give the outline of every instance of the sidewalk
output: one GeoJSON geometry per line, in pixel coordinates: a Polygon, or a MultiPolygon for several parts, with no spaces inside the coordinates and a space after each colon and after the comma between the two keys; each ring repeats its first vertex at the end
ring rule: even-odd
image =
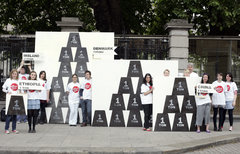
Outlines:
{"type": "Polygon", "coordinates": [[[202,131],[199,135],[195,132],[145,132],[140,129],[142,128],[135,128],[91,127],[69,127],[68,125],[54,124],[36,125],[37,134],[31,134],[27,133],[28,128],[28,124],[18,124],[17,127],[21,134],[4,134],[4,123],[0,122],[0,152],[5,154],[10,153],[50,153],[116,153],[147,153],[151,154],[156,153],[181,153],[216,145],[220,145],[228,143],[239,142],[240,140],[240,123],[235,121],[234,132],[228,132],[228,124],[227,122],[223,132],[212,132],[208,134],[202,131]]]}

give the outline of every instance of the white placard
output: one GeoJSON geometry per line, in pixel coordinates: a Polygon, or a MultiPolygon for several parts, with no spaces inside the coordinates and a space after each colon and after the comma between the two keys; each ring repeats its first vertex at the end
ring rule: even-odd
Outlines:
{"type": "Polygon", "coordinates": [[[216,93],[216,91],[213,85],[211,84],[197,84],[197,93],[216,93]]]}
{"type": "Polygon", "coordinates": [[[44,88],[43,83],[44,85],[44,82],[36,80],[20,80],[18,86],[19,84],[19,89],[22,90],[43,90],[44,88]]]}
{"type": "Polygon", "coordinates": [[[40,54],[34,53],[22,53],[22,60],[25,61],[35,61],[40,59],[40,54]]]}

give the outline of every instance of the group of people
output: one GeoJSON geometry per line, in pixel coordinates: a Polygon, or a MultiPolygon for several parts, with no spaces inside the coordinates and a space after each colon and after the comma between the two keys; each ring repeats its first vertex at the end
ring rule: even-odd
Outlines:
{"type": "MultiPolygon", "coordinates": [[[[24,93],[28,95],[27,108],[27,115],[11,115],[7,114],[5,124],[5,133],[8,134],[10,133],[9,129],[10,121],[12,121],[12,133],[19,133],[16,128],[17,123],[23,122],[28,123],[29,128],[27,133],[36,133],[36,123],[43,124],[46,122],[46,113],[45,108],[49,102],[50,92],[51,87],[49,83],[46,78],[46,71],[40,71],[39,75],[39,79],[37,79],[37,73],[31,69],[31,64],[24,64],[22,60],[20,67],[17,69],[13,69],[10,73],[10,77],[5,82],[2,87],[2,91],[8,94],[15,94],[24,93]],[[32,89],[24,90],[19,89],[18,80],[37,80],[41,81],[43,88],[40,90],[36,90],[32,89]],[[39,116],[39,110],[40,112],[40,119],[39,116]]],[[[86,70],[85,74],[85,78],[80,85],[78,81],[78,77],[76,74],[72,75],[72,82],[67,85],[66,92],[68,95],[68,99],[70,111],[69,124],[71,126],[77,126],[77,119],[79,103],[81,102],[83,121],[82,126],[87,126],[88,123],[91,124],[91,113],[92,87],[91,72],[86,70]]]]}
{"type": "MultiPolygon", "coordinates": [[[[213,117],[214,131],[222,131],[225,119],[226,114],[228,111],[229,119],[230,126],[228,131],[233,131],[233,109],[236,104],[237,94],[238,89],[236,84],[233,80],[233,75],[230,73],[226,73],[226,80],[224,83],[222,73],[217,73],[217,80],[211,84],[215,87],[216,93],[197,93],[195,98],[197,107],[196,120],[197,133],[200,133],[200,128],[203,124],[203,121],[206,128],[206,133],[210,133],[209,127],[210,121],[210,116],[211,108],[213,108],[213,117]],[[219,113],[219,121],[217,127],[217,116],[219,113]]],[[[144,126],[143,131],[151,131],[149,122],[152,114],[153,94],[154,89],[153,84],[152,77],[148,72],[144,77],[141,89],[141,100],[144,112],[144,126]]],[[[193,72],[193,65],[188,63],[187,69],[184,70],[184,77],[198,77],[197,73],[193,72]]],[[[209,75],[206,73],[204,73],[201,79],[201,84],[209,84],[209,75]]],[[[170,76],[170,72],[167,68],[162,74],[166,77],[170,76]]]]}
{"type": "MultiPolygon", "coordinates": [[[[2,87],[5,93],[10,94],[27,93],[28,97],[27,108],[27,116],[7,115],[5,125],[5,133],[10,134],[9,127],[10,122],[12,119],[12,133],[19,133],[16,129],[17,120],[19,121],[27,122],[29,127],[28,133],[36,133],[36,125],[38,120],[39,110],[40,114],[39,123],[42,124],[46,122],[46,115],[45,108],[49,100],[51,86],[50,85],[46,78],[46,72],[42,70],[39,74],[39,78],[42,82],[43,90],[20,90],[18,87],[18,80],[37,80],[37,73],[31,69],[31,64],[27,65],[30,72],[29,75],[23,61],[18,69],[13,69],[10,73],[10,78],[8,78],[2,87]]],[[[214,85],[216,92],[212,94],[208,93],[198,93],[196,99],[197,108],[196,119],[197,133],[199,133],[204,120],[206,127],[206,132],[210,133],[209,127],[210,119],[210,114],[211,106],[213,109],[213,117],[214,131],[222,131],[226,113],[228,110],[230,126],[229,131],[232,131],[233,127],[233,109],[236,104],[237,94],[237,88],[236,84],[233,80],[233,77],[231,73],[226,73],[226,82],[222,81],[223,77],[223,73],[217,73],[217,80],[212,83],[214,85]],[[217,116],[219,112],[219,121],[217,127],[217,116]]],[[[81,105],[83,121],[81,125],[83,127],[88,125],[86,124],[91,124],[92,93],[92,80],[90,71],[85,71],[85,79],[79,83],[77,74],[72,74],[72,82],[69,83],[66,88],[66,92],[68,95],[68,101],[70,110],[69,123],[70,126],[76,126],[77,124],[79,103],[81,105]]],[[[143,131],[151,131],[150,126],[150,121],[152,113],[153,95],[154,88],[151,74],[147,73],[144,78],[141,87],[141,100],[144,112],[144,124],[143,131]]],[[[187,69],[184,72],[184,76],[189,77],[198,77],[198,75],[193,72],[193,65],[189,64],[187,69]]],[[[204,73],[201,80],[201,84],[209,84],[209,74],[204,73]]],[[[163,73],[167,78],[170,74],[170,72],[167,68],[163,73]]]]}

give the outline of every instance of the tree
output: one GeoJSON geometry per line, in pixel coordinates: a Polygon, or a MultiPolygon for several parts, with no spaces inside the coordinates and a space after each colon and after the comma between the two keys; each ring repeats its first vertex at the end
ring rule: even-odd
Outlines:
{"type": "Polygon", "coordinates": [[[95,22],[92,14],[92,10],[84,0],[60,0],[62,1],[56,0],[51,1],[49,0],[17,0],[19,1],[11,0],[2,0],[0,3],[0,27],[2,31],[4,26],[8,24],[15,26],[15,33],[35,33],[35,31],[55,31],[61,29],[56,25],[56,21],[60,21],[61,17],[68,16],[75,17],[79,17],[85,24],[83,27],[82,31],[90,31],[95,30],[95,22]]]}
{"type": "Polygon", "coordinates": [[[236,35],[240,34],[240,4],[239,0],[156,0],[154,4],[156,16],[153,22],[149,28],[149,33],[154,34],[163,34],[167,32],[164,29],[163,25],[172,19],[177,18],[181,18],[188,19],[188,21],[194,24],[194,30],[196,35],[236,35]]]}

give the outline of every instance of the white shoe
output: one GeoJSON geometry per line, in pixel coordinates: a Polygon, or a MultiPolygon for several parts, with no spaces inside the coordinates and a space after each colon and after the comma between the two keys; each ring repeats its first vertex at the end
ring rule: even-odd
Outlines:
{"type": "Polygon", "coordinates": [[[230,125],[229,131],[232,131],[233,127],[231,126],[230,125]]]}

